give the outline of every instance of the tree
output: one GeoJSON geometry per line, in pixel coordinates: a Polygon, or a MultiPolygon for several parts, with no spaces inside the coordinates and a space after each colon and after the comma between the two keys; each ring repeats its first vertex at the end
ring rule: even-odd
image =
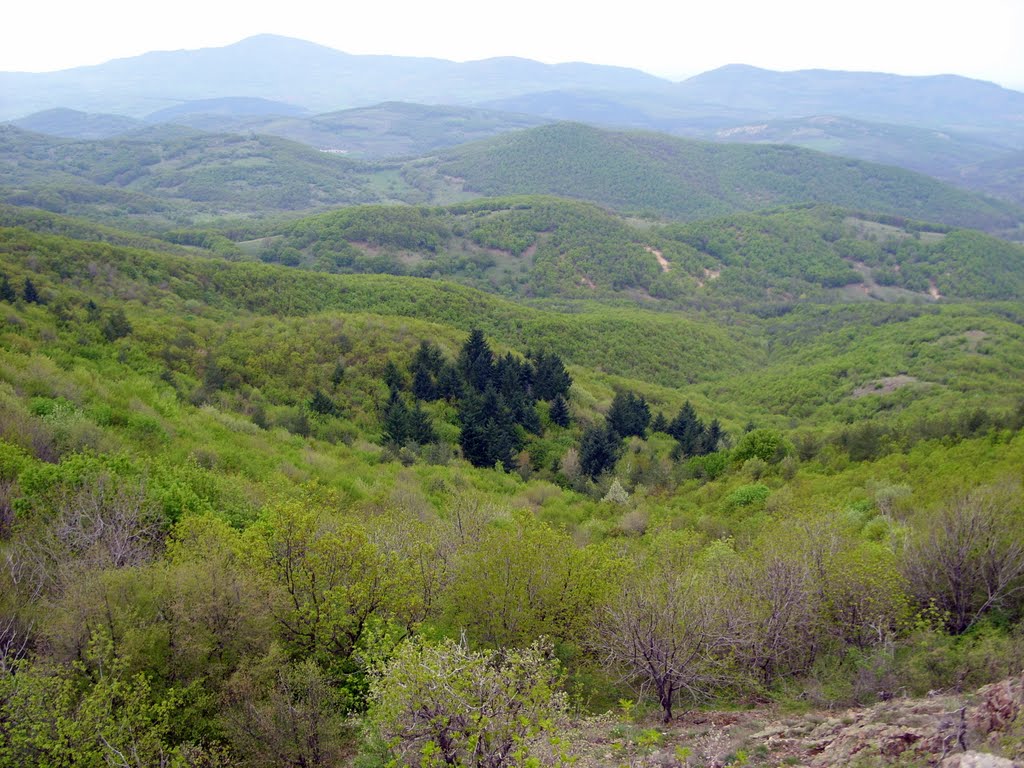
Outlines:
{"type": "Polygon", "coordinates": [[[495,647],[511,646],[524,647],[541,634],[563,642],[581,644],[596,604],[603,595],[616,568],[594,548],[580,549],[568,534],[536,519],[531,512],[516,512],[509,525],[488,528],[480,540],[470,547],[459,560],[453,582],[449,591],[447,612],[452,626],[464,628],[471,639],[495,647]]]}
{"type": "Polygon", "coordinates": [[[314,392],[309,402],[309,407],[313,412],[321,415],[334,416],[338,414],[338,409],[333,400],[318,388],[314,392]]]}
{"type": "Polygon", "coordinates": [[[592,479],[596,479],[600,475],[613,467],[618,459],[621,448],[621,438],[606,425],[599,427],[590,427],[585,430],[580,439],[579,458],[581,470],[592,479]]]}
{"type": "Polygon", "coordinates": [[[956,634],[964,632],[990,610],[1019,608],[1024,591],[1024,541],[1021,537],[1022,523],[1020,491],[1018,486],[989,486],[955,497],[936,513],[923,520],[912,537],[905,554],[904,569],[912,593],[921,606],[935,605],[946,617],[947,629],[956,634]]]}
{"type": "Polygon", "coordinates": [[[23,291],[23,298],[26,303],[40,303],[40,297],[34,284],[28,277],[25,280],[23,291]]]}
{"type": "Polygon", "coordinates": [[[740,463],[752,458],[756,458],[769,463],[777,463],[794,451],[793,447],[783,436],[779,431],[764,428],[762,429],[754,429],[744,434],[740,439],[733,452],[733,461],[740,463]]]}
{"type": "Polygon", "coordinates": [[[408,407],[400,392],[395,389],[391,389],[388,401],[382,415],[382,431],[385,444],[395,446],[401,446],[410,439],[410,416],[408,407]]]}
{"type": "Polygon", "coordinates": [[[438,441],[437,434],[434,428],[429,414],[423,410],[419,402],[415,402],[412,410],[408,412],[408,420],[409,438],[421,446],[438,441]]]}
{"type": "Polygon", "coordinates": [[[392,360],[388,360],[383,373],[383,380],[390,390],[396,391],[404,390],[406,383],[405,377],[392,360]]]}
{"type": "Polygon", "coordinates": [[[404,628],[408,606],[413,598],[408,587],[409,574],[396,557],[380,548],[363,525],[351,520],[333,517],[309,508],[302,500],[289,501],[270,511],[247,531],[250,554],[267,594],[272,613],[287,651],[296,659],[313,659],[335,683],[349,689],[349,707],[359,707],[364,670],[355,654],[376,626],[393,624],[404,628]]]}
{"type": "Polygon", "coordinates": [[[118,307],[108,315],[102,328],[102,332],[105,338],[111,342],[129,335],[133,329],[122,308],[118,307]]]}
{"type": "Polygon", "coordinates": [[[534,370],[533,385],[534,396],[542,400],[552,400],[558,396],[567,397],[571,386],[572,380],[565,368],[563,362],[557,354],[540,351],[532,356],[534,370]]]}
{"type": "Polygon", "coordinates": [[[562,395],[556,395],[552,401],[549,411],[549,417],[551,422],[556,425],[564,428],[569,426],[570,422],[570,414],[568,404],[562,395]]]}
{"type": "Polygon", "coordinates": [[[469,386],[479,392],[483,392],[492,381],[494,376],[494,356],[481,330],[473,329],[461,350],[458,361],[458,369],[469,386]]]}
{"type": "Polygon", "coordinates": [[[459,405],[460,443],[465,458],[477,467],[491,467],[500,462],[508,472],[514,467],[514,455],[521,445],[521,440],[513,417],[505,402],[492,385],[488,385],[482,394],[471,392],[465,395],[459,405]]]}
{"type": "Polygon", "coordinates": [[[650,422],[651,417],[649,407],[644,398],[636,395],[630,391],[618,391],[614,397],[607,415],[607,422],[610,428],[622,437],[636,436],[643,437],[650,422]]]}
{"type": "Polygon", "coordinates": [[[0,301],[4,301],[12,304],[16,299],[16,294],[13,287],[12,287],[6,274],[0,272],[0,301]]]}
{"type": "Polygon", "coordinates": [[[668,433],[669,424],[663,412],[659,411],[654,417],[650,425],[650,427],[652,432],[669,434],[668,433]]]}
{"type": "Polygon", "coordinates": [[[275,768],[279,766],[301,766],[305,768],[326,768],[343,764],[346,746],[345,701],[317,663],[311,659],[292,661],[276,647],[260,660],[247,659],[227,683],[224,697],[223,720],[237,750],[246,757],[246,765],[262,768],[275,768]]]}
{"type": "Polygon", "coordinates": [[[678,695],[683,692],[694,700],[705,696],[726,679],[726,658],[730,643],[726,625],[717,609],[715,598],[694,558],[695,541],[673,533],[655,542],[647,556],[625,580],[620,589],[597,611],[594,629],[594,643],[608,664],[624,670],[626,677],[636,683],[642,692],[653,691],[662,709],[664,723],[670,723],[678,695]]]}
{"type": "Polygon", "coordinates": [[[703,436],[705,429],[703,422],[698,418],[691,403],[686,401],[677,415],[668,426],[668,433],[677,440],[679,449],[683,456],[693,456],[701,454],[703,446],[703,436]]]}
{"type": "Polygon", "coordinates": [[[437,387],[430,373],[424,367],[415,367],[413,375],[412,393],[417,399],[430,402],[437,399],[437,387]]]}
{"type": "Polygon", "coordinates": [[[538,767],[564,765],[560,750],[551,748],[556,738],[553,724],[567,712],[566,696],[558,692],[560,670],[549,643],[540,641],[523,650],[473,652],[463,643],[447,640],[433,645],[418,639],[403,643],[372,685],[368,720],[373,731],[385,742],[396,767],[455,766],[462,768],[500,768],[529,765],[538,767]]]}

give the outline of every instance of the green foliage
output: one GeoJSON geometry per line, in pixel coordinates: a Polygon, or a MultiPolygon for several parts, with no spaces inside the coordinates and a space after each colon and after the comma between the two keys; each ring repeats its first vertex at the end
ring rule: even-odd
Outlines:
{"type": "Polygon", "coordinates": [[[436,173],[465,179],[465,187],[486,195],[553,194],[588,200],[623,211],[651,211],[669,218],[687,220],[786,204],[816,202],[980,228],[1000,227],[1014,220],[1009,207],[975,197],[917,174],[895,168],[824,155],[790,146],[723,145],[675,138],[660,134],[611,132],[579,124],[561,123],[514,133],[448,150],[435,161],[436,173]]]}
{"type": "Polygon", "coordinates": [[[733,460],[738,463],[742,463],[750,459],[755,458],[771,464],[777,463],[792,452],[792,447],[780,432],[768,429],[755,429],[743,435],[738,442],[732,453],[733,460]]]}
{"type": "Polygon", "coordinates": [[[569,764],[556,728],[568,705],[563,694],[557,692],[560,676],[559,665],[552,656],[550,646],[539,642],[526,649],[500,652],[473,652],[467,646],[449,640],[436,645],[416,640],[403,644],[372,686],[369,722],[389,749],[395,766],[464,766],[470,768],[489,766],[553,766],[569,764]]]}

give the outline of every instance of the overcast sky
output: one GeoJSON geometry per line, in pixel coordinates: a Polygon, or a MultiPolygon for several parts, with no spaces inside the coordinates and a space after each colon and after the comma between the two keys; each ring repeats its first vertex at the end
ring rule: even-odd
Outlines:
{"type": "Polygon", "coordinates": [[[151,51],[221,46],[264,32],[302,38],[348,52],[442,57],[460,61],[513,54],[546,62],[582,61],[635,67],[676,80],[732,62],[783,70],[814,68],[883,71],[912,75],[950,73],[985,79],[1024,90],[1024,0],[974,0],[965,3],[940,0],[858,0],[835,4],[822,0],[739,0],[699,3],[686,0],[637,0],[601,5],[593,0],[523,0],[489,3],[478,0],[381,0],[362,2],[293,0],[281,3],[186,0],[157,4],[123,0],[6,3],[0,35],[0,71],[48,71],[101,62],[151,51]]]}

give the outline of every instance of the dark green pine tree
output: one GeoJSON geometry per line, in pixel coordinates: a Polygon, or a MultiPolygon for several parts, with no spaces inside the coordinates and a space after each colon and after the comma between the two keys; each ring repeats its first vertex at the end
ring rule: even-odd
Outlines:
{"type": "Polygon", "coordinates": [[[391,388],[388,401],[383,411],[382,418],[382,433],[385,444],[395,446],[404,445],[411,437],[410,421],[410,413],[404,399],[399,391],[391,388]]]}
{"type": "Polygon", "coordinates": [[[438,394],[437,387],[429,371],[425,367],[417,366],[413,370],[413,375],[412,392],[415,397],[420,400],[431,402],[438,398],[438,394]]]}
{"type": "Polygon", "coordinates": [[[129,335],[133,329],[122,308],[118,307],[109,314],[102,328],[102,332],[105,338],[111,342],[129,335]]]}
{"type": "Polygon", "coordinates": [[[701,454],[704,455],[718,451],[720,442],[724,435],[719,421],[716,417],[709,424],[703,434],[702,447],[701,454]]]}
{"type": "Polygon", "coordinates": [[[331,374],[330,380],[335,387],[339,386],[344,377],[345,371],[345,365],[343,360],[339,360],[336,364],[331,374]]]}
{"type": "Polygon", "coordinates": [[[462,377],[455,365],[445,364],[438,375],[436,390],[439,398],[452,402],[458,400],[463,396],[464,390],[464,386],[462,377]]]}
{"type": "Polygon", "coordinates": [[[589,427],[583,433],[580,440],[579,457],[581,470],[591,478],[596,480],[601,474],[613,467],[618,459],[621,446],[621,438],[606,425],[599,427],[589,427]]]}
{"type": "Polygon", "coordinates": [[[26,278],[23,291],[23,298],[26,303],[40,303],[40,298],[38,292],[31,279],[26,278]]]}
{"type": "Polygon", "coordinates": [[[322,415],[331,416],[337,415],[338,409],[333,400],[318,388],[314,392],[309,402],[309,409],[315,413],[322,415]]]}
{"type": "Polygon", "coordinates": [[[494,356],[482,332],[478,329],[473,329],[461,350],[458,361],[458,368],[467,384],[478,392],[484,392],[488,385],[492,382],[494,374],[494,356]]]}
{"type": "Polygon", "coordinates": [[[650,409],[644,398],[636,396],[632,391],[618,391],[614,397],[607,416],[607,424],[622,437],[635,436],[643,437],[650,422],[650,409]]]}
{"type": "Polygon", "coordinates": [[[431,443],[436,442],[438,438],[429,415],[422,408],[419,402],[416,402],[412,410],[408,412],[408,418],[409,438],[421,445],[425,445],[431,443]]]}
{"type": "Polygon", "coordinates": [[[564,398],[568,396],[572,381],[559,356],[553,353],[547,354],[539,350],[533,357],[533,392],[538,399],[550,401],[560,394],[564,398]]]}
{"type": "Polygon", "coordinates": [[[554,424],[561,427],[568,427],[570,423],[570,414],[568,404],[562,395],[558,395],[552,400],[549,412],[550,421],[554,424]]]}
{"type": "Polygon", "coordinates": [[[679,449],[683,456],[692,456],[700,454],[703,445],[703,434],[705,430],[704,425],[698,417],[691,403],[686,401],[678,414],[669,425],[668,433],[678,441],[679,449]]]}
{"type": "Polygon", "coordinates": [[[410,364],[410,369],[414,370],[418,368],[422,368],[432,375],[437,377],[445,363],[443,355],[439,347],[434,343],[428,340],[421,340],[420,344],[416,351],[410,364]]]}
{"type": "Polygon", "coordinates": [[[527,363],[508,354],[498,360],[494,368],[494,382],[498,391],[509,410],[514,421],[533,434],[539,434],[541,430],[541,423],[535,407],[536,401],[532,394],[530,383],[533,368],[527,363]]]}
{"type": "Polygon", "coordinates": [[[396,390],[400,391],[404,389],[406,384],[405,377],[394,362],[392,360],[388,360],[384,370],[382,378],[390,390],[396,390]]]}
{"type": "Polygon", "coordinates": [[[473,392],[467,393],[460,402],[459,413],[461,427],[460,444],[465,458],[477,467],[492,467],[499,462],[508,471],[514,466],[515,453],[521,445],[518,429],[509,409],[493,386],[488,386],[482,394],[473,392]]]}
{"type": "Polygon", "coordinates": [[[653,419],[650,426],[652,432],[668,434],[669,424],[663,412],[659,411],[653,419]]]}
{"type": "Polygon", "coordinates": [[[6,274],[0,272],[0,301],[12,303],[16,300],[16,293],[6,274]]]}

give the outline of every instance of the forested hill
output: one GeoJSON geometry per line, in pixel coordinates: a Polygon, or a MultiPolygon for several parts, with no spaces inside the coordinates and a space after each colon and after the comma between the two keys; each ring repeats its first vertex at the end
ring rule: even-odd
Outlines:
{"type": "MultiPolygon", "coordinates": [[[[782,709],[862,707],[904,686],[908,695],[978,686],[1019,670],[1023,567],[1019,470],[1024,460],[1024,339],[1020,303],[806,305],[758,315],[733,308],[681,313],[585,302],[537,308],[438,280],[386,275],[333,275],[128,247],[109,229],[35,213],[0,235],[0,765],[105,765],[130,755],[137,764],[247,768],[292,765],[418,766],[437,761],[432,732],[409,730],[430,691],[443,691],[431,706],[460,725],[453,752],[460,760],[495,734],[540,766],[632,764],[686,764],[693,743],[705,763],[727,764],[702,731],[662,755],[668,729],[656,723],[708,703],[770,702],[782,709]],[[652,672],[629,659],[637,626],[666,626],[653,641],[702,659],[679,667],[689,686],[651,698],[652,672]],[[959,592],[946,581],[949,550],[935,526],[970,537],[965,569],[981,584],[994,557],[1008,569],[990,591],[959,592]],[[463,691],[495,703],[489,717],[467,722],[463,691]]],[[[737,763],[764,768],[814,755],[814,749],[747,730],[730,743],[737,763]]],[[[584,203],[533,202],[533,208],[596,216],[584,203]]],[[[753,235],[734,220],[716,250],[753,235]]],[[[964,736],[995,750],[987,730],[964,736]]],[[[857,753],[868,758],[884,748],[872,742],[857,753]]],[[[344,234],[351,221],[323,219],[344,234]]]]}
{"type": "Polygon", "coordinates": [[[816,202],[994,231],[1018,230],[1022,215],[1014,205],[982,198],[909,171],[841,158],[787,146],[729,146],[675,138],[659,134],[611,132],[579,124],[564,123],[515,133],[455,148],[439,155],[425,170],[462,180],[465,189],[482,194],[551,194],[590,200],[621,211],[644,212],[684,220],[792,203],[816,202]]]}
{"type": "Polygon", "coordinates": [[[243,253],[263,261],[334,273],[370,272],[450,279],[491,291],[522,297],[607,298],[615,296],[673,305],[754,306],[819,301],[978,299],[1024,299],[1024,248],[977,232],[820,206],[795,207],[668,226],[630,220],[590,204],[547,197],[492,198],[437,208],[358,206],[311,217],[268,231],[266,237],[239,243],[243,253]]]}
{"type": "Polygon", "coordinates": [[[870,212],[980,229],[1010,237],[1020,236],[1024,212],[1012,204],[987,199],[909,172],[784,146],[726,146],[651,134],[610,132],[575,124],[558,124],[527,129],[443,151],[432,157],[389,164],[361,162],[272,136],[212,134],[178,126],[155,126],[126,136],[99,141],[77,141],[34,134],[11,126],[0,126],[0,200],[151,230],[227,215],[254,217],[364,203],[447,203],[481,195],[550,194],[586,200],[620,211],[685,221],[796,203],[830,204],[870,212]]]}

